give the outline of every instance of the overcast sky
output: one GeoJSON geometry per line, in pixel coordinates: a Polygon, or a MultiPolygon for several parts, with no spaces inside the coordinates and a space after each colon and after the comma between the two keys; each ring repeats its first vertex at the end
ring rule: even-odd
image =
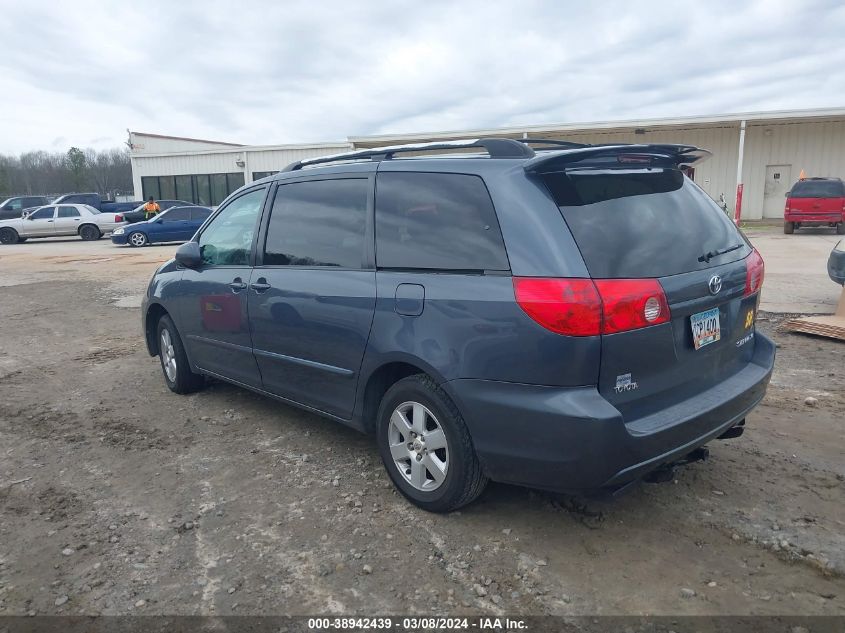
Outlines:
{"type": "Polygon", "coordinates": [[[845,5],[839,1],[680,2],[440,1],[426,0],[259,2],[225,0],[117,2],[0,0],[0,95],[0,154],[37,149],[64,151],[71,145],[100,148],[121,145],[130,130],[252,144],[333,141],[353,135],[461,129],[555,122],[577,122],[750,111],[845,106],[845,5]]]}

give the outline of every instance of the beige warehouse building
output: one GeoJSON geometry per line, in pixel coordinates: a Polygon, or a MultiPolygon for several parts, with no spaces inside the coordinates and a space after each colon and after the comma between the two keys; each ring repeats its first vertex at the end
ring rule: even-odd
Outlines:
{"type": "Polygon", "coordinates": [[[610,143],[686,143],[713,151],[713,157],[697,166],[692,177],[715,200],[723,193],[730,209],[734,210],[738,183],[743,185],[742,219],[782,218],[785,193],[803,171],[806,176],[828,176],[845,177],[845,108],[824,109],[584,123],[537,125],[441,132],[350,137],[342,142],[289,145],[249,146],[134,132],[130,132],[131,155],[135,196],[179,199],[214,206],[239,186],[283,169],[289,163],[306,158],[337,153],[351,149],[440,140],[484,137],[545,138],[595,144],[610,143]]]}

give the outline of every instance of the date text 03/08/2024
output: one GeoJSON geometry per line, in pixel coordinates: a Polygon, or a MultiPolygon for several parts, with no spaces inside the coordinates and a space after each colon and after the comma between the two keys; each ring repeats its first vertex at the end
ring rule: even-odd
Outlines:
{"type": "Polygon", "coordinates": [[[389,617],[336,617],[332,618],[308,618],[308,630],[351,630],[426,631],[469,630],[490,631],[527,630],[527,625],[524,619],[513,619],[505,617],[476,617],[472,618],[460,617],[406,617],[401,620],[389,617]]]}

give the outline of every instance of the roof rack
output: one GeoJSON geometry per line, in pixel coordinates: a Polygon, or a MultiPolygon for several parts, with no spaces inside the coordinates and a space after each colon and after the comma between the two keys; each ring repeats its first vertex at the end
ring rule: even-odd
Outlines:
{"type": "Polygon", "coordinates": [[[592,146],[589,144],[579,143],[555,139],[537,138],[532,138],[529,137],[516,140],[525,144],[540,144],[566,148],[582,148],[592,146]]]}
{"type": "Polygon", "coordinates": [[[531,158],[535,156],[535,152],[522,142],[513,139],[503,138],[483,138],[481,139],[471,139],[410,144],[372,148],[306,159],[289,164],[283,171],[286,172],[298,170],[308,166],[336,162],[369,159],[373,161],[389,160],[399,153],[471,148],[481,148],[487,151],[491,158],[531,158]]]}

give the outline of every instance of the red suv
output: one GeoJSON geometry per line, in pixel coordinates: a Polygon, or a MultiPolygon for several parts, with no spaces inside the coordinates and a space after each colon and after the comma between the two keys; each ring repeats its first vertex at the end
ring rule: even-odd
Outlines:
{"type": "Polygon", "coordinates": [[[839,235],[845,234],[845,183],[839,178],[807,178],[796,183],[786,195],[787,199],[784,214],[784,233],[792,234],[796,228],[804,226],[826,226],[835,227],[839,235]]]}

